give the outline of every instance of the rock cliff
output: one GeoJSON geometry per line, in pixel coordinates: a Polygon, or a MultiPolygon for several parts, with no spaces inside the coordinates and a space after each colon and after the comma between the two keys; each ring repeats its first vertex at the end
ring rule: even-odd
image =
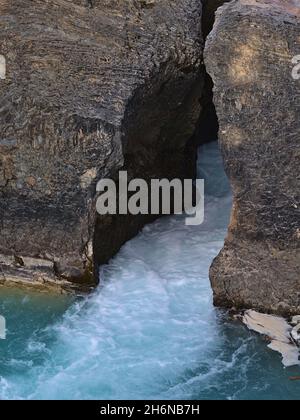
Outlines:
{"type": "Polygon", "coordinates": [[[262,1],[240,0],[226,4],[218,11],[215,26],[207,41],[205,59],[207,68],[214,81],[214,98],[220,125],[220,143],[227,173],[231,181],[234,195],[234,204],[228,236],[224,248],[213,264],[210,274],[216,305],[250,308],[281,314],[300,314],[300,180],[299,176],[300,158],[300,122],[299,118],[300,80],[295,77],[295,56],[299,55],[300,24],[299,1],[266,0],[262,1]]]}
{"type": "MultiPolygon", "coordinates": [[[[14,281],[67,287],[92,286],[98,282],[97,265],[107,261],[127,239],[131,238],[148,219],[137,217],[133,219],[96,218],[95,203],[95,185],[103,177],[114,177],[119,169],[128,169],[131,176],[156,177],[186,176],[193,166],[186,156],[187,144],[192,135],[200,113],[200,101],[203,83],[202,55],[203,47],[201,26],[202,0],[1,0],[0,5],[0,102],[0,268],[1,283],[14,281]]],[[[195,152],[190,152],[190,160],[195,159],[195,152]]]]}
{"type": "Polygon", "coordinates": [[[125,241],[134,236],[144,224],[152,220],[151,216],[129,216],[101,217],[95,213],[96,183],[103,178],[116,178],[120,169],[128,170],[129,177],[156,178],[190,178],[195,174],[196,144],[193,134],[197,130],[210,136],[220,127],[220,142],[226,170],[233,188],[234,204],[228,235],[223,250],[213,263],[210,274],[216,305],[249,308],[283,314],[298,314],[300,310],[300,194],[298,170],[300,161],[299,122],[300,81],[295,71],[295,57],[299,55],[300,19],[298,0],[210,0],[12,0],[1,0],[0,6],[0,283],[14,282],[67,289],[89,289],[98,283],[98,267],[114,255],[125,241]],[[205,58],[207,69],[214,82],[214,99],[219,122],[215,118],[215,111],[211,101],[212,82],[202,65],[204,39],[211,29],[215,9],[225,2],[218,12],[214,28],[207,40],[205,58]]]}

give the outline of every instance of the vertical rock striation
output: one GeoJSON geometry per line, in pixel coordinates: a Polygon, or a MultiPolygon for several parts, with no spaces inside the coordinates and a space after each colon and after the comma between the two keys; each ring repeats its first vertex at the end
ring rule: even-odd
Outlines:
{"type": "Polygon", "coordinates": [[[0,6],[0,102],[0,282],[18,281],[26,283],[57,284],[66,287],[92,286],[97,283],[97,275],[93,275],[94,265],[107,261],[148,219],[137,216],[134,220],[96,219],[95,200],[95,184],[103,177],[114,177],[119,169],[129,169],[131,176],[185,176],[187,171],[186,148],[188,139],[192,136],[200,111],[199,99],[201,95],[203,80],[201,65],[203,46],[201,31],[202,0],[2,0],[0,6]]]}
{"type": "Polygon", "coordinates": [[[214,262],[210,273],[216,305],[253,308],[267,312],[283,314],[298,314],[300,310],[300,182],[299,174],[300,160],[300,122],[299,118],[300,80],[296,80],[293,58],[300,54],[300,13],[297,1],[267,0],[258,1],[240,0],[226,4],[218,11],[215,26],[207,41],[205,57],[207,69],[214,81],[214,98],[220,125],[220,143],[227,173],[231,181],[234,195],[234,205],[227,239],[224,248],[214,262]]]}

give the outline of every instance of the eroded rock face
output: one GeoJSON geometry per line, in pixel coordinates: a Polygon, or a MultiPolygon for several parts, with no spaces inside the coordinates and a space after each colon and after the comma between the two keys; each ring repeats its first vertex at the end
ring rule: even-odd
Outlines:
{"type": "Polygon", "coordinates": [[[300,81],[292,77],[293,57],[299,54],[300,26],[300,15],[296,0],[264,1],[240,0],[224,5],[218,12],[214,29],[208,39],[206,49],[206,64],[215,84],[215,100],[220,126],[220,143],[227,173],[231,181],[234,194],[234,206],[228,235],[224,248],[213,264],[210,274],[216,305],[253,308],[268,312],[283,314],[296,314],[300,312],[300,183],[299,175],[300,159],[300,126],[299,117],[300,81]]]}
{"type": "Polygon", "coordinates": [[[97,275],[93,276],[94,256],[97,264],[105,262],[147,221],[138,217],[131,221],[95,220],[95,185],[102,177],[113,177],[122,168],[128,169],[132,176],[174,177],[186,175],[187,167],[193,167],[185,158],[186,143],[191,136],[200,112],[199,100],[202,89],[201,59],[203,47],[201,32],[202,0],[48,0],[2,0],[0,6],[0,43],[1,47],[0,110],[0,278],[2,282],[17,281],[47,283],[93,285],[97,283],[97,275]]]}

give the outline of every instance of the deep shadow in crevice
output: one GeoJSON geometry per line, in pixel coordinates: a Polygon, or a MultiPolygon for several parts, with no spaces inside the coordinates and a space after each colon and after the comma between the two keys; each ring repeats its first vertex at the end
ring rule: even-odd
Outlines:
{"type": "MultiPolygon", "coordinates": [[[[122,124],[122,140],[124,163],[122,170],[127,172],[129,181],[137,178],[145,180],[150,190],[150,186],[153,179],[190,179],[196,177],[196,170],[197,148],[195,142],[187,142],[194,134],[200,110],[200,101],[203,90],[203,73],[189,68],[183,69],[175,63],[170,62],[155,70],[146,82],[137,88],[134,94],[128,103],[122,124]]],[[[152,222],[163,214],[122,214],[100,216],[96,214],[93,248],[94,256],[95,278],[98,279],[99,266],[107,263],[120,249],[122,245],[137,235],[145,225],[152,222]]],[[[114,176],[118,190],[118,171],[114,176]]]]}
{"type": "Polygon", "coordinates": [[[215,20],[215,13],[217,9],[225,3],[230,1],[232,0],[203,0],[202,24],[202,28],[204,39],[205,40],[213,28],[213,27],[215,20]]]}
{"type": "MultiPolygon", "coordinates": [[[[204,64],[203,63],[204,85],[203,92],[201,98],[201,107],[202,109],[195,132],[194,141],[196,141],[198,146],[207,143],[214,141],[218,139],[219,125],[218,119],[213,99],[213,82],[210,76],[207,72],[204,64]]],[[[203,0],[202,24],[203,38],[205,43],[207,38],[207,37],[213,28],[215,21],[215,14],[217,9],[229,0],[203,0]]]]}
{"type": "Polygon", "coordinates": [[[196,129],[195,134],[195,139],[197,143],[197,146],[214,141],[218,140],[219,124],[218,119],[215,107],[213,100],[213,82],[209,74],[204,70],[205,76],[204,74],[205,83],[201,99],[201,103],[202,111],[199,118],[196,129]]]}
{"type": "MultiPolygon", "coordinates": [[[[151,77],[146,84],[138,88],[128,104],[123,123],[123,134],[122,141],[125,160],[123,170],[127,171],[130,179],[137,178],[142,178],[149,184],[153,178],[159,179],[166,178],[170,180],[175,178],[184,179],[197,178],[197,150],[199,145],[213,141],[218,138],[219,124],[213,100],[213,83],[203,64],[196,78],[192,68],[178,69],[171,63],[166,63],[165,67],[151,77]]],[[[151,222],[161,215],[122,215],[118,214],[114,216],[102,216],[96,215],[96,222],[94,238],[94,256],[95,278],[98,279],[99,271],[99,266],[107,263],[111,257],[117,253],[123,244],[138,234],[144,225],[151,222]]],[[[225,2],[221,1],[204,1],[203,22],[203,36],[205,40],[214,23],[214,13],[217,7],[225,2]]]]}

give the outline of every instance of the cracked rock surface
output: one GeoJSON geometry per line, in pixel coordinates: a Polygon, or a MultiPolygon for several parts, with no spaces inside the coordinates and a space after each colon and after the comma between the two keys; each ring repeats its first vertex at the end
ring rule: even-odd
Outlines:
{"type": "Polygon", "coordinates": [[[207,41],[205,59],[207,68],[214,81],[214,98],[220,125],[220,143],[227,173],[233,187],[234,203],[229,231],[224,248],[213,263],[210,274],[216,305],[239,308],[254,308],[263,312],[287,315],[300,313],[300,180],[299,176],[300,158],[300,122],[299,117],[300,81],[292,77],[293,57],[299,54],[300,24],[300,12],[295,1],[268,0],[264,1],[240,0],[226,4],[219,9],[215,26],[207,41]]]}
{"type": "Polygon", "coordinates": [[[199,115],[202,84],[201,64],[203,47],[201,25],[202,2],[197,0],[4,0],[0,3],[0,43],[1,47],[0,90],[0,278],[2,282],[50,283],[62,285],[93,286],[99,280],[94,266],[105,262],[148,221],[138,217],[133,220],[95,220],[95,184],[103,177],[114,177],[119,169],[128,169],[132,176],[186,176],[185,145],[192,135],[199,115]],[[3,61],[7,65],[4,74],[3,61]]]}

